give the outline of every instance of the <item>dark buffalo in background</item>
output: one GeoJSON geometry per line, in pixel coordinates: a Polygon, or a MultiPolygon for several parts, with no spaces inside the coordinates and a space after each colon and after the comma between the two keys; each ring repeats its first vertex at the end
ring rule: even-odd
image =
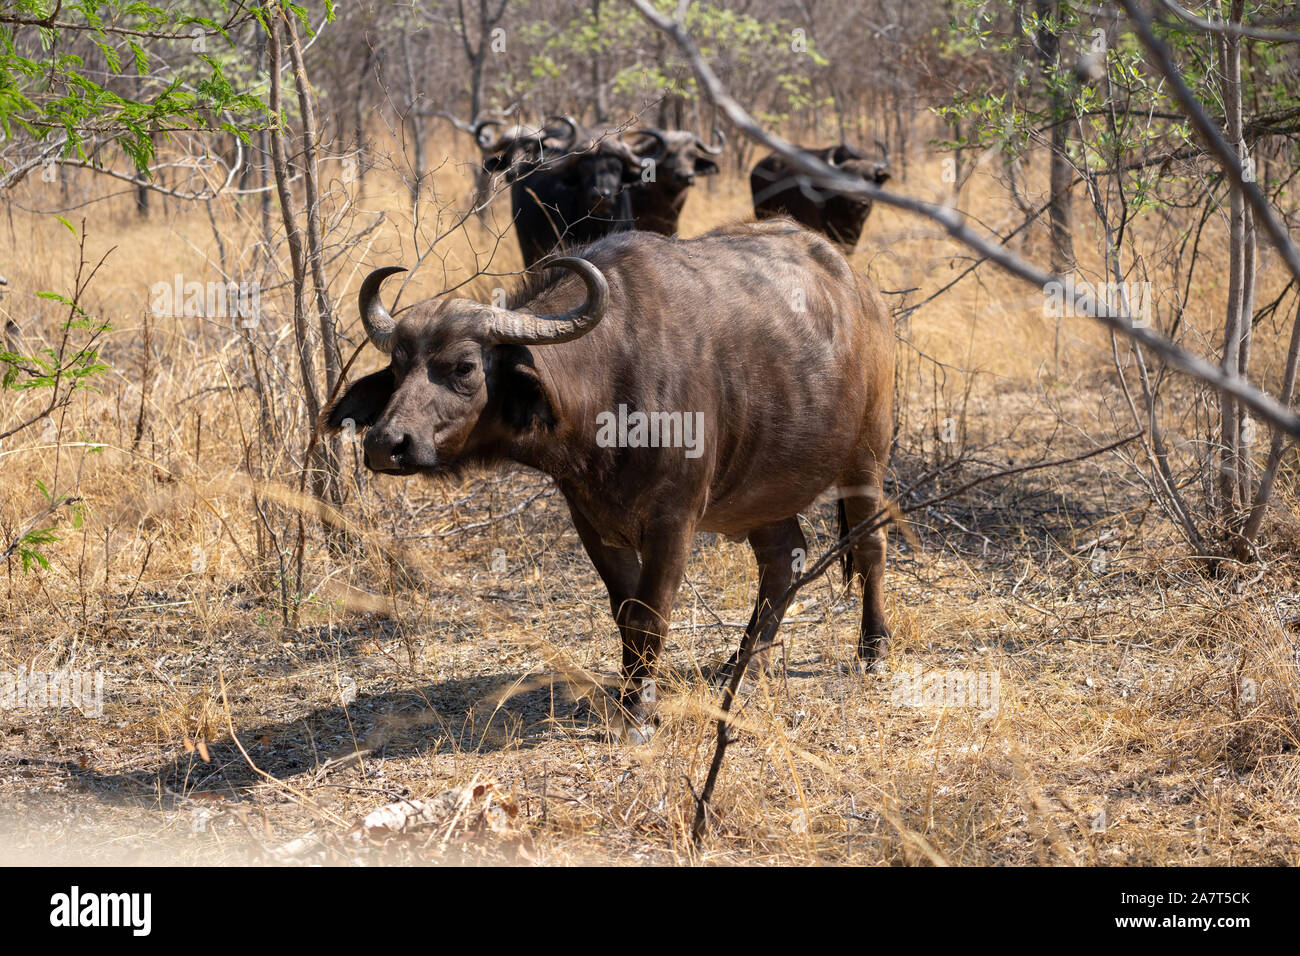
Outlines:
{"type": "Polygon", "coordinates": [[[631,189],[632,213],[636,229],[667,235],[677,235],[679,218],[690,188],[694,185],[696,176],[716,174],[720,169],[714,158],[722,153],[726,141],[722,131],[715,129],[713,134],[716,145],[706,144],[695,132],[644,127],[629,132],[630,137],[641,137],[633,148],[642,157],[643,174],[631,189]],[[647,180],[645,171],[647,162],[654,178],[647,180]]]}
{"type": "MultiPolygon", "coordinates": [[[[401,268],[376,269],[362,284],[358,300],[366,333],[391,364],[356,381],[325,413],[324,427],[338,431],[346,421],[367,429],[363,446],[369,470],[399,475],[455,473],[463,465],[518,463],[550,475],[567,501],[576,530],[606,588],[623,645],[619,701],[632,740],[651,732],[656,667],[696,531],[748,538],[759,567],[758,597],[747,629],[759,648],[771,648],[798,557],[807,547],[797,515],[832,488],[841,502],[841,532],[870,518],[884,505],[882,486],[891,440],[894,343],[892,320],[878,293],[828,240],[783,219],[722,228],[688,241],[638,231],[606,237],[534,274],[503,308],[452,297],[419,301],[396,323],[380,303],[379,284],[401,268]],[[601,440],[610,416],[627,412],[679,417],[678,441],[601,440]],[[684,432],[687,415],[695,424],[693,444],[684,432]]],[[[886,532],[880,528],[854,542],[851,559],[865,579],[857,654],[865,665],[880,661],[889,635],[882,601],[886,532]]]]}
{"type": "Polygon", "coordinates": [[[613,133],[583,127],[570,117],[549,120],[540,131],[518,126],[508,130],[484,149],[489,154],[482,165],[489,173],[502,172],[511,185],[513,223],[526,267],[557,248],[570,248],[609,234],[634,228],[629,185],[640,180],[640,158],[613,133]]]}
{"type": "MultiPolygon", "coordinates": [[[[870,199],[845,195],[834,190],[813,185],[806,176],[777,154],[771,154],[759,162],[751,172],[750,181],[755,216],[760,220],[785,215],[827,236],[849,252],[856,246],[872,204],[870,199]]],[[[865,182],[880,185],[890,179],[888,150],[878,142],[882,152],[881,160],[870,159],[859,150],[844,144],[817,149],[801,147],[803,153],[822,160],[843,172],[860,178],[865,182]]]]}

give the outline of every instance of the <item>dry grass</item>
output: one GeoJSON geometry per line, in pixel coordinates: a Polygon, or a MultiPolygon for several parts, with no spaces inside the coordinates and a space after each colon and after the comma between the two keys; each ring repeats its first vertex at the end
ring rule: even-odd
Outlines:
{"type": "MultiPolygon", "coordinates": [[[[553,863],[1292,864],[1300,863],[1300,764],[1295,622],[1300,619],[1289,504],[1274,519],[1267,570],[1212,580],[1197,571],[1113,455],[999,484],[921,513],[895,541],[887,588],[895,631],[892,673],[959,671],[1000,676],[999,708],[902,706],[896,678],[858,676],[852,665],[858,602],[834,579],[810,586],[784,628],[785,671],[747,686],[718,796],[716,832],[697,856],[685,835],[713,740],[713,698],[700,675],[737,643],[757,577],[745,546],[699,539],[680,597],[665,668],[664,729],[647,747],[608,743],[595,690],[616,672],[618,648],[604,592],[546,481],[525,473],[471,476],[458,486],[367,479],[357,470],[346,511],[360,544],[342,558],[309,541],[306,585],[311,594],[298,628],[283,628],[258,541],[240,436],[257,418],[234,331],[217,323],[159,324],[153,335],[145,440],[132,448],[143,356],[140,316],[151,284],[178,272],[208,278],[217,252],[204,210],[172,207],[141,224],[122,198],[88,208],[90,247],[120,247],[88,304],[115,324],[106,356],[115,367],[101,393],[78,397],[53,442],[25,432],[0,449],[0,526],[9,535],[40,508],[39,479],[85,499],[86,523],[74,530],[64,514],[48,572],[9,566],[0,609],[0,670],[71,668],[106,673],[103,718],[51,710],[0,713],[0,857],[6,861],[497,860],[553,863]],[[375,806],[489,780],[515,812],[502,833],[463,820],[398,838],[358,840],[347,828],[375,806]],[[397,540],[404,578],[379,556],[397,540]],[[1104,565],[1088,541],[1110,541],[1104,565]]],[[[912,316],[900,374],[900,482],[947,452],[933,437],[936,421],[961,416],[968,445],[996,464],[1079,452],[1118,434],[1108,342],[1085,319],[1065,320],[1059,365],[1038,294],[984,271],[912,316]]],[[[886,288],[917,302],[965,265],[931,228],[878,208],[855,261],[886,288]]],[[[38,307],[30,291],[66,288],[76,261],[63,225],[14,209],[6,309],[36,338],[54,334],[58,314],[38,307]]],[[[437,222],[412,230],[394,183],[376,177],[359,207],[389,216],[347,259],[404,262],[437,222]]],[[[474,222],[445,241],[416,286],[432,292],[470,276],[494,241],[474,222]]],[[[683,231],[692,235],[748,211],[745,180],[728,175],[691,198],[683,231]]],[[[977,176],[962,203],[995,229],[1017,224],[993,179],[977,176]]],[[[230,251],[251,235],[256,212],[220,210],[230,251]]],[[[438,199],[461,201],[468,179],[451,163],[434,175],[438,199]]],[[[912,167],[908,191],[939,197],[938,160],[912,167]]],[[[829,506],[806,515],[818,555],[831,540],[829,506]]],[[[510,236],[480,268],[510,273],[519,261],[510,236]]],[[[360,266],[344,268],[337,287],[349,326],[360,266]]],[[[289,457],[265,475],[264,494],[296,486],[289,457]]],[[[1266,382],[1276,373],[1276,341],[1257,345],[1266,382]]],[[[283,414],[295,447],[308,435],[300,410],[283,414]]],[[[7,422],[38,401],[5,393],[7,422]]],[[[468,291],[483,296],[502,279],[483,276],[468,291]]]]}

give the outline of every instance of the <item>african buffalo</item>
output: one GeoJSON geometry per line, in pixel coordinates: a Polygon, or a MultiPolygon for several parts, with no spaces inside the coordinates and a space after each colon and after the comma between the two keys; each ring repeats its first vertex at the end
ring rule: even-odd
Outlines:
{"type": "Polygon", "coordinates": [[[713,157],[720,155],[725,145],[725,137],[721,130],[714,130],[715,145],[708,145],[693,132],[646,127],[634,130],[628,136],[641,136],[643,141],[634,148],[653,176],[647,180],[645,172],[631,188],[632,215],[636,229],[674,236],[678,231],[678,221],[690,187],[694,184],[696,175],[714,175],[720,170],[713,157]]]}
{"type": "MultiPolygon", "coordinates": [[[[460,298],[428,299],[411,306],[396,323],[380,303],[380,284],[401,267],[376,269],[361,284],[358,307],[371,342],[391,357],[389,365],[355,382],[325,413],[324,428],[367,427],[363,449],[369,470],[398,475],[439,475],[466,466],[516,462],[551,475],[566,500],[577,532],[605,585],[622,640],[620,706],[631,738],[650,733],[655,669],[696,530],[748,538],[759,565],[758,599],[749,626],[760,648],[770,648],[785,607],[780,603],[807,546],[796,515],[832,488],[841,502],[841,527],[862,522],[883,506],[882,482],[890,446],[894,343],[891,319],[878,293],[829,241],[785,219],[725,227],[688,241],[637,231],[608,236],[538,269],[502,308],[460,298]]],[[[867,666],[883,658],[889,635],[883,604],[884,529],[858,539],[850,559],[865,577],[857,654],[867,666]]]]}
{"type": "Polygon", "coordinates": [[[611,133],[581,127],[570,117],[559,117],[535,133],[517,127],[506,132],[484,151],[491,152],[482,165],[490,172],[504,172],[510,187],[516,234],[526,267],[558,247],[569,248],[608,234],[633,229],[631,201],[626,186],[640,180],[641,162],[631,148],[611,133]]]}
{"type": "MultiPolygon", "coordinates": [[[[870,199],[845,195],[833,189],[812,185],[805,176],[778,154],[770,154],[752,169],[750,180],[755,216],[760,219],[786,215],[836,241],[847,252],[856,246],[872,204],[870,199]]],[[[883,158],[879,161],[869,159],[857,149],[843,144],[819,149],[800,147],[801,151],[867,183],[882,184],[890,178],[888,150],[880,143],[883,158]]]]}

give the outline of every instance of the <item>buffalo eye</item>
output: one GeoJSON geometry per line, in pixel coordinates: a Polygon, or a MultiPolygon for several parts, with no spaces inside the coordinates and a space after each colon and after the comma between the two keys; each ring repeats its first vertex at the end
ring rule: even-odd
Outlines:
{"type": "Polygon", "coordinates": [[[457,363],[454,369],[454,374],[458,377],[462,378],[472,374],[476,367],[474,363],[469,361],[462,361],[457,363]]]}

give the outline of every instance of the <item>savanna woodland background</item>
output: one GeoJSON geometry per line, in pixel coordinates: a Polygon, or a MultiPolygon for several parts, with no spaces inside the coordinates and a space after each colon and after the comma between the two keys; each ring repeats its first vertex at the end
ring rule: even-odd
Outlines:
{"type": "MultiPolygon", "coordinates": [[[[0,360],[0,673],[0,855],[7,861],[820,862],[954,864],[1294,864],[1300,861],[1297,453],[1271,423],[1098,317],[1111,313],[1290,406],[1300,283],[1284,257],[1300,208],[1300,16],[1285,2],[758,0],[651,5],[684,23],[707,65],[758,126],[799,144],[889,148],[892,193],[948,209],[999,252],[1063,278],[1055,288],[1025,282],[952,237],[940,221],[877,201],[852,260],[886,295],[900,339],[891,493],[898,509],[886,585],[894,636],[887,674],[867,676],[853,668],[859,600],[831,573],[807,584],[787,618],[777,674],[745,682],[703,840],[690,840],[697,796],[716,741],[718,696],[705,677],[735,647],[755,590],[748,546],[699,537],[671,630],[658,736],[642,747],[609,742],[602,702],[619,654],[606,596],[548,479],[522,470],[470,474],[453,484],[376,478],[363,469],[356,435],[320,438],[313,425],[338,385],[382,364],[357,321],[356,288],[370,268],[397,263],[412,270],[385,290],[390,307],[453,290],[486,300],[519,280],[507,187],[479,175],[480,148],[458,125],[489,115],[533,123],[563,112],[615,132],[646,124],[728,135],[719,173],[694,185],[680,224],[685,237],[751,215],[748,171],[766,152],[707,96],[684,49],[627,0],[283,3],[6,0],[0,6],[0,270],[4,337],[0,360]],[[103,675],[102,713],[23,706],[23,676],[56,671],[103,675]],[[995,706],[921,706],[899,688],[919,672],[997,678],[995,706]],[[1217,150],[1191,116],[1198,110],[1229,149],[1217,150]]],[[[835,544],[834,506],[827,501],[805,515],[813,560],[835,544]]]]}

